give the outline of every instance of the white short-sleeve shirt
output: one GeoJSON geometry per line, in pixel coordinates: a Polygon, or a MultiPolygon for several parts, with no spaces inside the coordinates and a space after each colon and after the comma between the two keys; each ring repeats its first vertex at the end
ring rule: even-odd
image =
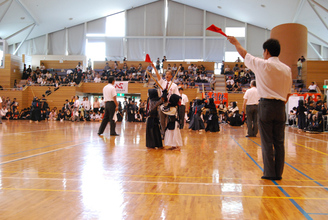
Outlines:
{"type": "Polygon", "coordinates": [[[106,85],[103,89],[103,93],[104,99],[105,102],[110,101],[114,101],[114,96],[115,98],[117,94],[114,86],[115,85],[110,84],[106,85]]]}
{"type": "Polygon", "coordinates": [[[265,60],[261,58],[255,57],[248,53],[247,53],[245,57],[245,65],[252,70],[255,74],[258,93],[261,98],[274,99],[283,100],[281,101],[286,101],[287,95],[291,93],[292,83],[292,73],[290,67],[280,61],[278,57],[270,57],[269,59],[265,60]]]}

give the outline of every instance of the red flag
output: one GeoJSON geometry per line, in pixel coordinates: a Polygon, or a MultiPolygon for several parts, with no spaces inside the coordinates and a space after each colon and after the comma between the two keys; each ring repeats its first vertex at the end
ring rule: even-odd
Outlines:
{"type": "Polygon", "coordinates": [[[228,36],[222,31],[222,29],[217,27],[213,24],[206,29],[207,30],[219,33],[226,37],[228,36]]]}
{"type": "Polygon", "coordinates": [[[149,54],[146,54],[146,57],[145,62],[152,63],[151,59],[150,58],[149,54]]]}
{"type": "Polygon", "coordinates": [[[246,121],[245,120],[245,113],[243,112],[242,122],[246,121]]]}

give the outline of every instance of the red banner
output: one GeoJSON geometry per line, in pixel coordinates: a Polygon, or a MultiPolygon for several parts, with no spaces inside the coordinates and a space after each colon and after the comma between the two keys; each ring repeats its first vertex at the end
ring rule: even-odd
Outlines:
{"type": "Polygon", "coordinates": [[[296,93],[291,94],[294,96],[303,96],[305,101],[306,100],[307,100],[309,96],[312,96],[313,100],[314,101],[316,102],[317,101],[317,97],[318,95],[322,96],[321,95],[320,93],[300,93],[302,94],[296,93]]]}
{"type": "Polygon", "coordinates": [[[205,93],[202,94],[202,98],[209,99],[209,98],[213,98],[216,105],[217,106],[222,103],[223,104],[225,103],[226,106],[228,106],[228,93],[220,93],[206,92],[208,93],[203,94],[205,93]]]}

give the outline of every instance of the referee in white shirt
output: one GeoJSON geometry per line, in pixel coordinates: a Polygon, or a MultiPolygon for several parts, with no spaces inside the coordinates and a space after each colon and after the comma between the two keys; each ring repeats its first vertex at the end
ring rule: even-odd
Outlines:
{"type": "Polygon", "coordinates": [[[263,45],[263,55],[264,59],[255,57],[248,53],[241,45],[235,37],[228,36],[228,40],[235,46],[238,52],[245,60],[245,65],[255,73],[257,85],[258,93],[260,97],[259,108],[259,128],[261,139],[262,154],[264,167],[262,179],[275,180],[281,180],[283,172],[285,159],[284,138],[285,123],[286,121],[285,104],[291,94],[292,82],[292,75],[290,67],[281,62],[278,57],[280,53],[280,44],[278,40],[274,39],[268,39],[263,45]]]}
{"type": "Polygon", "coordinates": [[[256,137],[256,136],[258,132],[258,119],[257,121],[258,115],[258,105],[260,97],[259,97],[257,89],[255,80],[252,80],[250,84],[251,88],[246,91],[244,95],[243,110],[245,114],[245,109],[246,111],[247,119],[247,123],[248,133],[246,137],[256,137]]]}
{"type": "Polygon", "coordinates": [[[180,129],[183,129],[184,125],[185,107],[186,103],[190,102],[189,101],[187,95],[183,94],[183,88],[179,88],[179,92],[181,97],[181,105],[179,107],[179,119],[180,129]]]}
{"type": "Polygon", "coordinates": [[[116,94],[115,85],[115,79],[114,77],[110,77],[109,76],[108,81],[109,84],[104,87],[103,90],[103,94],[105,105],[105,112],[104,117],[98,131],[98,135],[102,135],[109,121],[110,123],[110,135],[113,136],[118,136],[118,135],[115,130],[115,120],[114,122],[113,117],[114,115],[116,110],[118,110],[118,104],[116,98],[117,92],[116,94]]]}

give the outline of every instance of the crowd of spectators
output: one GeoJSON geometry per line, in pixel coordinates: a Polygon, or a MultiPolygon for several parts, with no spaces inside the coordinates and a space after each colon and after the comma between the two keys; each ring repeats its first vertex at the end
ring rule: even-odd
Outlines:
{"type": "MultiPolygon", "coordinates": [[[[34,70],[29,66],[27,69],[25,64],[22,76],[22,79],[27,81],[23,86],[30,85],[55,86],[57,88],[64,85],[67,86],[73,86],[77,85],[81,82],[89,83],[90,82],[96,83],[107,82],[109,76],[115,77],[116,81],[123,81],[147,83],[149,81],[149,77],[145,70],[152,73],[152,66],[143,67],[141,63],[136,67],[133,65],[129,66],[125,62],[122,68],[118,68],[118,64],[115,60],[114,67],[110,67],[107,62],[106,65],[102,70],[93,70],[90,65],[84,70],[83,66],[79,63],[75,69],[69,69],[64,73],[55,72],[51,69],[48,69],[42,64],[34,70]]],[[[202,65],[197,66],[192,64],[186,68],[181,65],[180,63],[179,68],[175,63],[172,67],[169,63],[165,69],[172,71],[173,75],[178,74],[174,81],[174,82],[180,86],[194,88],[199,83],[211,83],[213,74],[208,74],[206,68],[202,65]]],[[[165,77],[165,71],[164,71],[163,77],[165,77]]],[[[15,83],[15,87],[17,88],[17,83],[15,83]]]]}
{"type": "Polygon", "coordinates": [[[298,106],[293,107],[293,109],[289,111],[289,115],[288,122],[289,120],[289,125],[298,127],[301,132],[301,130],[306,131],[310,131],[321,132],[325,130],[324,117],[327,117],[327,103],[322,100],[320,95],[317,96],[317,100],[316,102],[314,101],[312,96],[308,96],[308,97],[305,101],[303,100],[299,100],[298,106]]]}
{"type": "Polygon", "coordinates": [[[244,67],[243,65],[239,65],[237,62],[231,71],[230,67],[228,65],[224,64],[224,60],[223,62],[221,70],[221,71],[225,76],[226,74],[226,90],[229,92],[240,92],[243,90],[243,86],[244,87],[248,88],[251,80],[255,77],[254,73],[249,69],[244,67]]]}

